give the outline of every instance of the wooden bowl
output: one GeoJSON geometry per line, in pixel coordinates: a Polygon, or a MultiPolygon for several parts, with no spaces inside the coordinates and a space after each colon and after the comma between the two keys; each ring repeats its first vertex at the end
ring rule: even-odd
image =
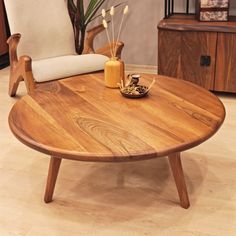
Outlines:
{"type": "Polygon", "coordinates": [[[136,94],[126,93],[124,91],[120,90],[120,92],[122,95],[123,96],[127,98],[140,98],[144,97],[148,94],[149,90],[148,92],[148,87],[140,85],[137,86],[140,86],[146,89],[146,91],[140,94],[136,94]]]}

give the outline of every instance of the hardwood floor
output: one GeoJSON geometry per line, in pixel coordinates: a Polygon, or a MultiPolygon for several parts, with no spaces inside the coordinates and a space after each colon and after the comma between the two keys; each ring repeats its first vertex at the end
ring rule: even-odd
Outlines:
{"type": "Polygon", "coordinates": [[[236,235],[236,119],[236,96],[230,95],[220,96],[226,108],[227,113],[225,122],[220,130],[213,138],[197,147],[182,154],[182,162],[191,203],[191,207],[187,210],[180,207],[175,185],[170,169],[167,158],[160,158],[147,161],[128,163],[94,163],[76,162],[63,160],[56,187],[54,202],[45,205],[43,198],[50,157],[28,148],[18,141],[11,133],[8,127],[7,117],[11,107],[20,96],[25,94],[24,86],[20,86],[18,98],[11,98],[7,95],[8,87],[8,69],[0,70],[0,206],[0,235],[6,236],[10,235],[29,236],[41,235],[60,236],[74,235],[95,236],[138,236],[149,235],[154,236],[158,235],[165,236],[209,236],[236,235]]]}

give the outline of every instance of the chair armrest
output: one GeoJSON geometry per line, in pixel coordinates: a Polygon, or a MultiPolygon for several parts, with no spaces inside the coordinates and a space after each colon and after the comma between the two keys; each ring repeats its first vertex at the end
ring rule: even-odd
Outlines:
{"type": "Polygon", "coordinates": [[[9,46],[9,51],[10,61],[10,65],[12,69],[18,62],[17,49],[17,47],[18,46],[21,36],[20,34],[15,34],[11,35],[8,39],[7,42],[9,46]]]}
{"type": "Polygon", "coordinates": [[[100,25],[99,25],[87,31],[86,38],[84,43],[84,47],[83,54],[95,53],[94,49],[93,45],[94,41],[94,39],[97,35],[98,34],[104,30],[104,28],[102,24],[100,25]]]}
{"type": "Polygon", "coordinates": [[[36,87],[36,83],[35,83],[32,71],[32,61],[31,57],[25,55],[20,57],[18,63],[20,74],[22,75],[25,82],[26,88],[28,93],[30,93],[34,91],[36,87]]]}
{"type": "Polygon", "coordinates": [[[17,47],[20,41],[21,35],[19,34],[13,34],[8,38],[7,42],[9,46],[10,64],[10,69],[9,90],[9,95],[11,96],[15,96],[18,86],[20,81],[24,80],[25,82],[28,93],[33,92],[35,88],[35,84],[32,72],[32,61],[30,57],[28,56],[22,56],[18,58],[17,51],[17,47]]]}
{"type": "MultiPolygon", "coordinates": [[[[108,44],[103,47],[96,50],[94,50],[94,45],[93,47],[94,39],[98,34],[104,30],[104,28],[103,24],[101,24],[87,31],[86,39],[85,40],[83,54],[86,54],[93,53],[105,55],[109,57],[111,57],[110,49],[110,45],[108,44]]],[[[116,54],[119,59],[121,57],[121,53],[124,46],[124,43],[122,42],[118,42],[116,48],[116,54]]],[[[115,42],[113,42],[111,43],[112,47],[115,46],[115,42]]]]}
{"type": "MultiPolygon", "coordinates": [[[[111,55],[110,48],[110,44],[105,45],[104,47],[100,48],[95,51],[96,54],[101,54],[107,56],[111,58],[112,57],[111,55]]],[[[121,58],[121,53],[124,46],[124,43],[122,42],[118,42],[116,48],[116,53],[115,53],[118,58],[121,58]]],[[[112,42],[114,43],[111,43],[111,47],[114,47],[116,43],[112,42]]]]}
{"type": "Polygon", "coordinates": [[[31,57],[24,55],[20,57],[19,58],[19,64],[25,65],[24,66],[24,72],[27,72],[32,71],[32,61],[31,57]]]}

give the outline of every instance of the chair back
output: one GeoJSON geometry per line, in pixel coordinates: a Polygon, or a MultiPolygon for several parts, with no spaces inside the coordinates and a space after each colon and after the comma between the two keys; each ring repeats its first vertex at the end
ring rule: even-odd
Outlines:
{"type": "Polygon", "coordinates": [[[10,28],[11,34],[20,33],[21,35],[21,40],[18,46],[17,52],[19,56],[24,55],[28,55],[34,60],[54,57],[66,55],[76,54],[75,50],[74,35],[73,29],[67,9],[67,0],[4,0],[5,5],[10,28]]]}

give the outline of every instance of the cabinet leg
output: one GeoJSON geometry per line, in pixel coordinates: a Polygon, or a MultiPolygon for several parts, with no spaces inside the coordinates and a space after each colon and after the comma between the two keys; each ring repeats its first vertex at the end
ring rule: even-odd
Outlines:
{"type": "Polygon", "coordinates": [[[180,157],[180,153],[175,153],[168,156],[169,160],[169,161],[173,175],[175,181],[179,196],[180,200],[180,204],[183,208],[187,209],[190,205],[188,195],[184,177],[184,175],[183,171],[180,157]]]}
{"type": "Polygon", "coordinates": [[[51,202],[52,200],[54,190],[58,174],[61,162],[61,158],[54,157],[52,156],[50,160],[49,168],[48,173],[46,188],[44,198],[44,202],[47,203],[51,202]]]}

